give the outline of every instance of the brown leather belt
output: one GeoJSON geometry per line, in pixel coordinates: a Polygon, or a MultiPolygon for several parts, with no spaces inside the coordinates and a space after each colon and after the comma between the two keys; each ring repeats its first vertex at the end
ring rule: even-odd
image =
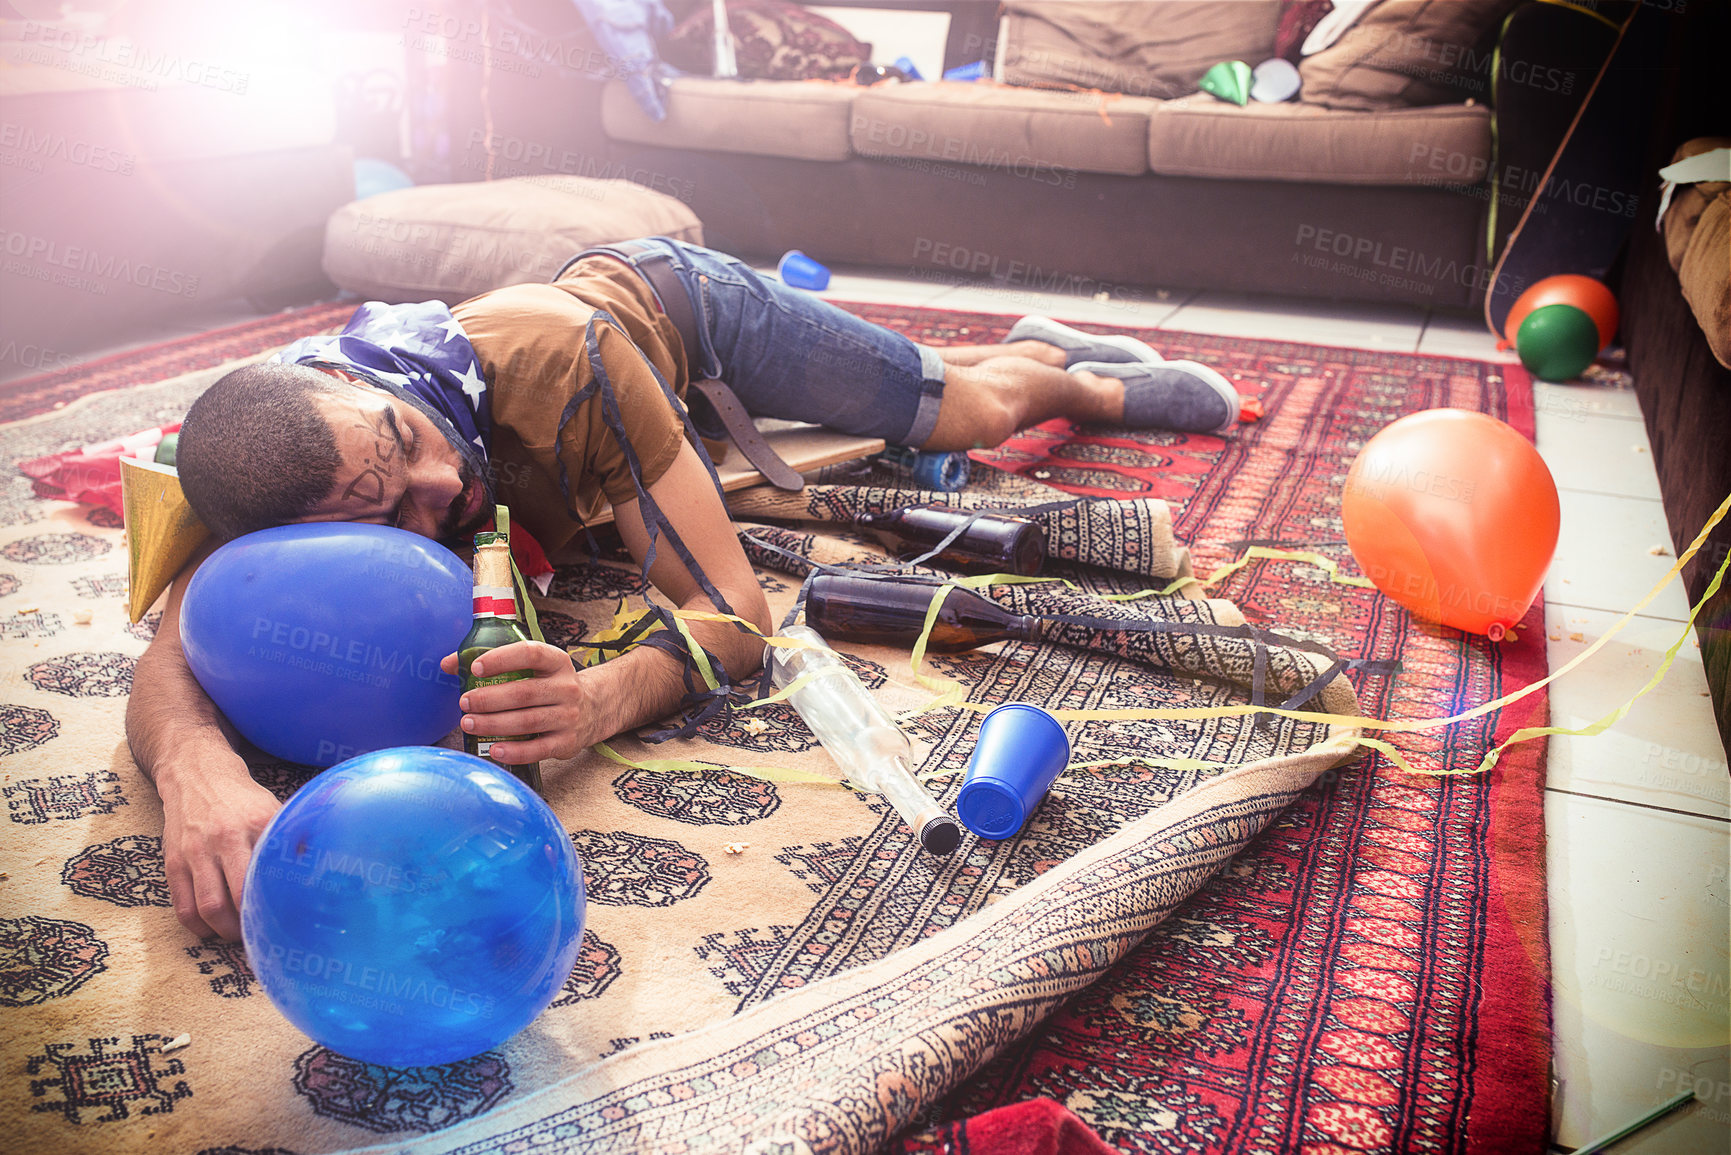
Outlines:
{"type": "MultiPolygon", "coordinates": [[[[631,241],[587,249],[567,261],[553,278],[556,282],[573,264],[589,256],[608,256],[626,263],[644,279],[679,335],[690,364],[704,354],[691,297],[663,251],[641,242],[631,241]]],[[[737,395],[719,378],[696,379],[694,374],[689,386],[702,396],[746,459],[776,487],[793,491],[804,489],[804,478],[777,454],[758,430],[737,395]]]]}

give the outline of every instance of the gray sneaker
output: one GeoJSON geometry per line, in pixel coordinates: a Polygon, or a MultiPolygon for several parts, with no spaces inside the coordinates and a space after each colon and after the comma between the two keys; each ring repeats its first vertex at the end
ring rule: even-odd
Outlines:
{"type": "Polygon", "coordinates": [[[1123,426],[1136,429],[1153,427],[1185,432],[1225,434],[1236,425],[1242,403],[1236,389],[1217,370],[1190,360],[1175,360],[1156,363],[1119,363],[1083,362],[1069,366],[1072,372],[1084,371],[1124,381],[1125,393],[1123,426]]]}
{"type": "Polygon", "coordinates": [[[1017,320],[1005,341],[1035,340],[1054,345],[1066,353],[1066,367],[1074,367],[1078,362],[1140,363],[1159,363],[1163,360],[1159,354],[1144,342],[1121,335],[1102,335],[1080,331],[1042,316],[1030,315],[1017,320]]]}

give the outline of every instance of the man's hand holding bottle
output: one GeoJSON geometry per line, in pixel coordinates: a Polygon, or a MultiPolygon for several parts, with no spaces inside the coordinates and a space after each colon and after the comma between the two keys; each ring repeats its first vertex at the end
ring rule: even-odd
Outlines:
{"type": "Polygon", "coordinates": [[[597,720],[613,716],[603,703],[595,701],[599,681],[576,671],[567,652],[545,643],[522,639],[472,656],[464,677],[460,652],[445,656],[441,668],[447,673],[465,678],[460,704],[466,750],[515,769],[550,758],[565,759],[612,734],[597,732],[597,720]]]}

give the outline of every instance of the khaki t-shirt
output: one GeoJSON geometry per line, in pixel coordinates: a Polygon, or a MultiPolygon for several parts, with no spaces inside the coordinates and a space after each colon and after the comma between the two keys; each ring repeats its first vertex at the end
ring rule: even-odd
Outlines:
{"type": "Polygon", "coordinates": [[[656,482],[672,463],[684,434],[681,418],[670,406],[649,368],[651,362],[682,400],[687,386],[687,363],[682,341],[639,274],[615,258],[591,257],[580,262],[556,283],[511,285],[462,302],[452,310],[474,348],[490,388],[492,435],[489,453],[499,499],[551,554],[579,532],[579,523],[566,514],[558,477],[561,461],[567,470],[571,512],[588,521],[605,507],[637,498],[624,452],[606,422],[599,387],[579,405],[561,440],[558,436],[564,409],[593,380],[584,333],[593,314],[603,309],[624,327],[597,324],[599,351],[627,436],[639,459],[645,487],[656,482]]]}

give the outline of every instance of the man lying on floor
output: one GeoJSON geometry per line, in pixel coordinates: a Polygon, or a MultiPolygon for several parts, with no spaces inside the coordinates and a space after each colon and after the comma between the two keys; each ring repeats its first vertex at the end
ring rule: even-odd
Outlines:
{"type": "MultiPolygon", "coordinates": [[[[692,379],[724,379],[750,414],[805,422],[940,452],[996,445],[1018,430],[1055,417],[1136,428],[1224,433],[1237,420],[1238,395],[1219,373],[1190,361],[1167,362],[1138,340],[1082,333],[1042,318],[1023,318],[1002,345],[932,348],[865,321],[711,250],[657,238],[578,255],[551,284],[511,285],[457,305],[362,306],[341,335],[302,339],[274,360],[228,373],[196,401],[184,419],[176,457],[186,498],[217,541],[288,522],[345,521],[393,525],[455,545],[489,522],[495,496],[552,553],[609,502],[623,541],[640,564],[648,554],[651,520],[662,534],[647,576],[667,599],[686,610],[725,610],[770,631],[769,608],[679,409],[692,379]],[[696,574],[668,543],[682,541],[696,574]]],[[[164,802],[164,859],[176,916],[194,934],[239,938],[238,900],[252,846],[280,804],[250,777],[224,718],[190,673],[179,645],[178,608],[199,555],[174,581],[155,637],[138,664],[126,724],[131,750],[164,802]]],[[[686,691],[679,658],[645,645],[583,670],[553,645],[520,643],[486,655],[486,670],[530,669],[534,677],[471,691],[461,701],[463,730],[483,735],[536,734],[534,740],[494,745],[505,764],[569,758],[585,747],[674,712],[686,691]]],[[[758,670],[762,643],[730,624],[691,622],[691,632],[736,681],[758,670]]]]}

